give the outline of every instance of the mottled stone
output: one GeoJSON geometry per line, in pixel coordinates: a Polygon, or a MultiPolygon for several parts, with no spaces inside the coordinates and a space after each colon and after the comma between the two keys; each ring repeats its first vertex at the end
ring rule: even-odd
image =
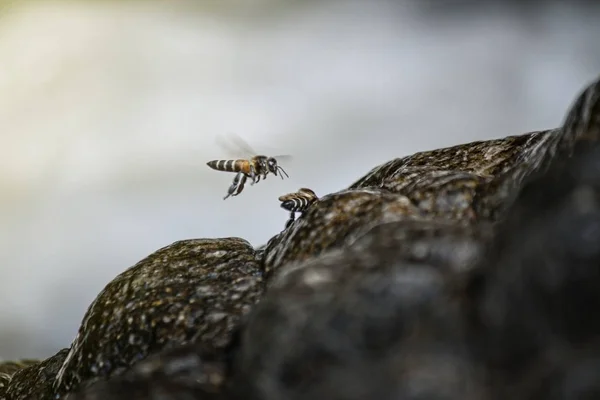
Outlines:
{"type": "Polygon", "coordinates": [[[424,263],[404,262],[405,249],[391,245],[379,248],[377,236],[385,242],[385,228],[370,232],[371,240],[359,239],[354,248],[332,250],[306,262],[283,267],[274,277],[265,296],[249,315],[248,321],[241,331],[240,342],[232,362],[233,374],[230,385],[235,398],[252,400],[299,399],[484,399],[484,378],[470,359],[461,314],[461,286],[454,281],[458,271],[424,263]]]}
{"type": "Polygon", "coordinates": [[[366,189],[344,191],[324,196],[317,201],[307,210],[288,228],[270,240],[265,251],[264,270],[268,273],[287,263],[301,261],[327,250],[338,248],[353,237],[362,234],[367,226],[376,223],[383,223],[403,219],[410,219],[425,216],[406,197],[377,190],[366,189]]]}
{"type": "Polygon", "coordinates": [[[4,395],[6,400],[26,400],[51,398],[53,391],[52,387],[55,381],[55,378],[68,353],[68,348],[60,350],[57,354],[41,362],[37,362],[29,360],[26,367],[18,369],[12,377],[4,395]]]}
{"type": "Polygon", "coordinates": [[[522,135],[493,140],[473,142],[436,150],[421,152],[407,157],[396,159],[375,168],[364,177],[355,182],[350,188],[370,187],[383,189],[406,196],[419,208],[443,219],[478,221],[484,219],[497,219],[503,208],[504,203],[525,178],[541,167],[546,159],[550,146],[563,134],[561,129],[532,132],[522,135]]]}
{"type": "Polygon", "coordinates": [[[145,359],[136,364],[128,371],[121,375],[105,380],[99,380],[88,385],[75,393],[66,396],[65,400],[185,400],[189,399],[202,400],[212,400],[221,399],[221,389],[225,380],[226,364],[222,353],[212,351],[200,345],[194,344],[187,344],[172,349],[164,350],[145,359]]]}
{"type": "Polygon", "coordinates": [[[475,262],[479,261],[485,243],[491,240],[493,233],[491,224],[483,223],[476,225],[465,223],[453,223],[449,221],[421,220],[406,220],[375,225],[363,235],[347,243],[348,251],[367,265],[376,266],[379,260],[373,258],[372,254],[388,253],[392,252],[397,260],[414,263],[422,263],[459,274],[466,274],[470,271],[475,262]]]}
{"type": "Polygon", "coordinates": [[[44,360],[34,359],[20,359],[22,360],[0,362],[0,374],[10,377],[16,372],[21,369],[40,363],[40,362],[44,360]]]}
{"type": "MultiPolygon", "coordinates": [[[[414,188],[428,188],[438,186],[437,179],[440,175],[446,178],[457,172],[461,172],[467,176],[484,180],[494,177],[518,165],[522,154],[544,142],[550,134],[557,132],[545,130],[493,140],[479,141],[428,151],[418,152],[413,155],[392,160],[374,168],[366,175],[351,185],[350,189],[375,187],[412,196],[414,188]]],[[[443,186],[447,184],[443,181],[439,183],[443,186]]]]}
{"type": "Polygon", "coordinates": [[[496,238],[485,252],[469,287],[473,312],[473,343],[478,343],[477,352],[490,368],[497,372],[494,377],[496,398],[546,398],[548,383],[561,376],[565,381],[560,384],[553,381],[553,387],[571,394],[567,398],[596,398],[592,397],[571,397],[578,393],[598,393],[600,378],[597,357],[600,352],[600,320],[597,315],[600,305],[600,143],[587,150],[580,149],[572,159],[556,164],[549,172],[530,182],[523,188],[506,218],[498,227],[496,238]],[[568,382],[582,381],[576,385],[568,382]],[[569,372],[568,365],[575,368],[569,372]]]}
{"type": "Polygon", "coordinates": [[[264,289],[259,264],[254,250],[247,241],[236,238],[179,241],[157,251],[118,276],[106,286],[89,308],[67,358],[57,377],[56,386],[58,394],[67,392],[84,380],[99,376],[108,377],[129,367],[154,352],[180,344],[191,342],[205,343],[219,349],[228,344],[230,333],[239,317],[245,314],[258,299],[264,289]]]}
{"type": "Polygon", "coordinates": [[[38,363],[43,360],[31,359],[23,359],[21,360],[0,362],[0,396],[3,396],[9,382],[14,374],[19,370],[38,363]]]}

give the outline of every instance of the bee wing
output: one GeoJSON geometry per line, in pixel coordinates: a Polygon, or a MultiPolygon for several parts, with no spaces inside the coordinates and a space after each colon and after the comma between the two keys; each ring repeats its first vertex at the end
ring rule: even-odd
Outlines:
{"type": "Polygon", "coordinates": [[[226,135],[217,135],[216,140],[218,145],[224,149],[231,157],[238,158],[249,158],[258,154],[238,135],[233,133],[229,133],[226,135]]]}

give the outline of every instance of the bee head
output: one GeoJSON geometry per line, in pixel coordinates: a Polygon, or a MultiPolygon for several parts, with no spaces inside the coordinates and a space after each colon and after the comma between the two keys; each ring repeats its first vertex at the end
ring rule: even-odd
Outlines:
{"type": "Polygon", "coordinates": [[[268,170],[276,176],[278,175],[278,166],[276,158],[270,157],[267,159],[267,166],[268,170]]]}
{"type": "Polygon", "coordinates": [[[278,165],[277,160],[273,157],[269,157],[267,160],[267,166],[268,170],[276,176],[277,176],[279,171],[283,173],[279,175],[283,180],[283,174],[287,177],[289,177],[285,171],[282,167],[278,165]]]}

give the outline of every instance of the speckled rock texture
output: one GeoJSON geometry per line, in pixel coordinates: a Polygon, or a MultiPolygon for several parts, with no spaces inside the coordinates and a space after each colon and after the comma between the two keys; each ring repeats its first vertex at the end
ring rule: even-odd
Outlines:
{"type": "Polygon", "coordinates": [[[223,357],[223,352],[216,352],[212,349],[196,344],[187,344],[172,349],[164,350],[152,355],[136,364],[128,371],[108,381],[99,379],[83,385],[74,393],[68,394],[65,398],[69,400],[91,400],[114,399],[132,400],[191,399],[221,399],[221,387],[225,381],[226,367],[226,361],[223,357]]]}
{"type": "Polygon", "coordinates": [[[53,387],[57,372],[63,364],[69,351],[66,347],[53,356],[41,362],[29,362],[21,368],[14,372],[10,385],[7,386],[5,394],[7,399],[43,399],[50,398],[54,392],[53,387]]]}
{"type": "Polygon", "coordinates": [[[596,317],[600,304],[600,80],[587,85],[568,111],[561,127],[419,153],[380,165],[342,191],[322,196],[286,229],[256,249],[241,238],[183,240],[157,251],[110,281],[87,310],[74,343],[46,361],[0,364],[0,399],[150,399],[154,400],[207,399],[241,400],[310,399],[356,400],[371,399],[567,399],[600,398],[600,323],[596,317]]]}

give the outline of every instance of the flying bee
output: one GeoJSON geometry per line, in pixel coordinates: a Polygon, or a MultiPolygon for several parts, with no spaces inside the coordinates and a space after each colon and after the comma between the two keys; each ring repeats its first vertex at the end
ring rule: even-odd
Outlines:
{"type": "MultiPolygon", "coordinates": [[[[215,160],[207,162],[207,165],[214,170],[225,172],[232,172],[236,174],[224,200],[231,196],[236,196],[241,193],[248,178],[251,178],[251,186],[258,182],[262,179],[266,179],[268,174],[270,173],[276,176],[280,176],[283,181],[283,175],[289,178],[289,176],[283,168],[278,163],[277,159],[292,159],[287,155],[271,157],[261,155],[255,155],[247,159],[225,160],[215,160]]],[[[234,138],[237,142],[237,146],[248,154],[257,154],[241,139],[236,134],[234,138]]]]}
{"type": "Polygon", "coordinates": [[[281,207],[290,212],[290,218],[286,223],[284,229],[287,229],[295,220],[295,213],[297,212],[304,213],[314,202],[318,200],[318,197],[313,190],[306,188],[300,188],[297,192],[284,195],[279,197],[279,201],[281,201],[281,207]]]}

